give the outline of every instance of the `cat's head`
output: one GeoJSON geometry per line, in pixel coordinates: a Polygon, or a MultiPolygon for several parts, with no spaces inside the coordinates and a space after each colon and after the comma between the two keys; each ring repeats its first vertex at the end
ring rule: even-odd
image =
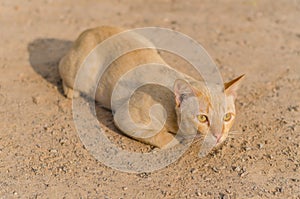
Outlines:
{"type": "Polygon", "coordinates": [[[198,105],[197,115],[193,116],[193,121],[191,121],[194,129],[195,127],[199,133],[204,134],[210,131],[215,138],[216,142],[215,145],[222,143],[228,136],[230,130],[234,122],[236,114],[235,107],[235,100],[237,95],[237,91],[241,81],[245,75],[239,77],[228,82],[224,84],[224,93],[223,97],[216,98],[217,102],[225,104],[221,112],[220,109],[219,104],[213,104],[209,93],[202,88],[192,85],[187,82],[183,80],[176,80],[174,84],[174,90],[176,105],[175,109],[177,114],[178,122],[186,122],[181,120],[181,113],[182,115],[181,105],[190,97],[196,97],[198,105]],[[217,122],[214,121],[219,121],[219,125],[217,122]]]}

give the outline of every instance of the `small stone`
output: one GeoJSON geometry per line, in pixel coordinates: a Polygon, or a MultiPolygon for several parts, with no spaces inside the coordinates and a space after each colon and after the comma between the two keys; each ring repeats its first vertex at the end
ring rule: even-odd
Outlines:
{"type": "Polygon", "coordinates": [[[193,168],[189,171],[193,174],[194,174],[198,172],[199,171],[195,168],[193,168]]]}
{"type": "Polygon", "coordinates": [[[49,152],[52,153],[57,153],[57,150],[55,149],[50,149],[49,152]]]}
{"type": "Polygon", "coordinates": [[[32,99],[33,103],[37,105],[40,104],[41,100],[42,99],[38,96],[33,96],[32,99]]]}
{"type": "Polygon", "coordinates": [[[213,166],[212,170],[217,173],[219,173],[219,172],[218,168],[214,167],[213,166]]]}
{"type": "Polygon", "coordinates": [[[48,125],[44,125],[43,129],[46,130],[48,130],[48,125]]]}
{"type": "Polygon", "coordinates": [[[292,125],[287,127],[293,131],[295,131],[295,126],[292,125]]]}
{"type": "Polygon", "coordinates": [[[259,149],[262,149],[264,145],[261,143],[259,143],[258,146],[259,149]]]}
{"type": "Polygon", "coordinates": [[[283,192],[283,188],[281,187],[276,187],[276,192],[280,192],[279,193],[283,192]]]}
{"type": "Polygon", "coordinates": [[[138,174],[139,177],[144,178],[148,178],[150,175],[150,173],[147,173],[146,172],[138,174]]]}
{"type": "Polygon", "coordinates": [[[122,187],[122,190],[126,191],[128,188],[129,187],[122,187]]]}
{"type": "Polygon", "coordinates": [[[66,166],[63,166],[62,169],[63,172],[64,170],[65,174],[68,170],[66,166]]]}
{"type": "Polygon", "coordinates": [[[195,195],[196,193],[196,196],[201,196],[202,195],[200,191],[196,191],[195,195]]]}
{"type": "Polygon", "coordinates": [[[219,198],[224,199],[226,196],[224,193],[219,193],[219,198]]]}
{"type": "Polygon", "coordinates": [[[268,140],[265,140],[265,144],[268,144],[269,143],[268,140]]]}
{"type": "Polygon", "coordinates": [[[299,106],[297,105],[292,105],[288,107],[287,110],[291,112],[296,111],[294,112],[298,112],[298,110],[299,106]]]}
{"type": "Polygon", "coordinates": [[[248,173],[246,171],[242,173],[241,172],[240,176],[243,177],[247,175],[248,173]]]}
{"type": "Polygon", "coordinates": [[[244,147],[245,152],[246,151],[250,151],[251,149],[251,147],[244,147]]]}
{"type": "Polygon", "coordinates": [[[210,181],[212,179],[206,176],[203,178],[205,181],[210,181]]]}
{"type": "Polygon", "coordinates": [[[239,166],[235,166],[234,168],[233,166],[233,170],[238,172],[242,170],[241,169],[239,166]]]}
{"type": "Polygon", "coordinates": [[[59,142],[62,146],[63,145],[67,142],[67,139],[60,139],[59,142]]]}

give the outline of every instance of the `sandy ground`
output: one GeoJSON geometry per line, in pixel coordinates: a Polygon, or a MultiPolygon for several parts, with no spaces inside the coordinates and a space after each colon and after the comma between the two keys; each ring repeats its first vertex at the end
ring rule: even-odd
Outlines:
{"type": "MultiPolygon", "coordinates": [[[[5,0],[0,3],[1,48],[0,58],[0,198],[300,198],[300,41],[300,0],[245,0],[241,1],[227,0],[223,1],[211,0],[193,1],[165,0],[147,1],[67,0],[63,1],[43,0],[13,1],[5,0]],[[246,78],[240,90],[236,105],[238,116],[233,129],[240,133],[232,135],[222,147],[201,160],[197,156],[197,146],[192,146],[178,161],[163,169],[152,173],[134,174],[120,172],[112,169],[95,160],[84,147],[76,132],[72,117],[71,101],[63,97],[61,82],[57,72],[58,61],[81,31],[87,28],[105,24],[129,28],[149,26],[157,26],[169,28],[185,33],[200,42],[216,62],[225,80],[246,73],[246,78]]],[[[140,144],[111,131],[111,135],[121,143],[140,144]]],[[[103,124],[114,130],[110,113],[106,113],[102,116],[103,124]]]]}

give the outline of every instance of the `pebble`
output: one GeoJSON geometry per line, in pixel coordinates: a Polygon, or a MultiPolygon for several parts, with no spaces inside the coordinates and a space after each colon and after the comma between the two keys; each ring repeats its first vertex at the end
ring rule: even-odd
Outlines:
{"type": "Polygon", "coordinates": [[[47,131],[48,129],[48,125],[47,124],[43,126],[43,129],[47,131]]]}
{"type": "Polygon", "coordinates": [[[32,99],[33,103],[37,105],[40,104],[41,100],[42,99],[38,96],[33,96],[32,99]]]}
{"type": "Polygon", "coordinates": [[[227,198],[225,194],[223,193],[219,193],[219,198],[223,199],[227,198]]]}
{"type": "Polygon", "coordinates": [[[247,151],[251,150],[251,147],[245,147],[244,150],[247,151]]]}
{"type": "Polygon", "coordinates": [[[59,142],[62,146],[63,145],[67,142],[67,139],[60,139],[59,142]]]}
{"type": "Polygon", "coordinates": [[[298,110],[299,106],[295,105],[293,106],[289,106],[287,109],[288,111],[293,112],[293,111],[298,112],[298,110]]]}
{"type": "Polygon", "coordinates": [[[283,192],[283,188],[281,187],[276,187],[276,192],[280,192],[279,193],[283,192]]]}
{"type": "Polygon", "coordinates": [[[55,149],[50,149],[49,152],[52,153],[57,153],[57,150],[55,149]]]}
{"type": "Polygon", "coordinates": [[[219,168],[213,167],[212,170],[217,173],[219,173],[221,172],[217,169],[219,168]]]}
{"type": "Polygon", "coordinates": [[[129,187],[122,187],[122,188],[125,192],[128,188],[129,187]]]}
{"type": "Polygon", "coordinates": [[[195,168],[192,168],[190,171],[192,174],[197,173],[199,171],[195,168]]]}
{"type": "Polygon", "coordinates": [[[196,193],[196,196],[201,196],[202,195],[200,191],[196,191],[195,195],[196,193]]]}
{"type": "Polygon", "coordinates": [[[247,175],[249,173],[246,172],[244,172],[239,175],[242,177],[243,177],[247,175]]]}
{"type": "Polygon", "coordinates": [[[144,178],[148,178],[150,175],[150,173],[147,173],[146,172],[138,174],[139,177],[144,178]]]}
{"type": "Polygon", "coordinates": [[[241,171],[241,168],[238,166],[234,167],[233,166],[233,170],[238,172],[241,171]]]}

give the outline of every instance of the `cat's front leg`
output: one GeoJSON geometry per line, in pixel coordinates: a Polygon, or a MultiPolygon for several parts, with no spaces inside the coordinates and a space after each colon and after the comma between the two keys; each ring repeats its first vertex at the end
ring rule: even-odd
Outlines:
{"type": "Polygon", "coordinates": [[[173,134],[169,132],[164,129],[163,130],[156,134],[155,136],[147,138],[134,138],[136,139],[147,144],[157,147],[161,149],[171,148],[172,147],[180,143],[179,142],[175,137],[174,134],[173,134]]]}
{"type": "Polygon", "coordinates": [[[154,146],[160,148],[168,148],[174,146],[180,142],[176,140],[175,136],[171,133],[164,127],[160,130],[156,128],[151,128],[140,129],[143,127],[139,127],[137,126],[134,128],[130,128],[131,125],[130,125],[132,121],[129,119],[127,114],[124,114],[125,112],[121,110],[117,110],[114,115],[114,122],[115,124],[122,132],[138,141],[154,146]],[[149,137],[146,136],[149,135],[149,137]]]}
{"type": "Polygon", "coordinates": [[[62,87],[63,85],[63,90],[66,97],[70,99],[74,97],[75,98],[77,98],[79,96],[79,92],[77,91],[76,91],[70,87],[67,86],[63,80],[62,87]]]}

